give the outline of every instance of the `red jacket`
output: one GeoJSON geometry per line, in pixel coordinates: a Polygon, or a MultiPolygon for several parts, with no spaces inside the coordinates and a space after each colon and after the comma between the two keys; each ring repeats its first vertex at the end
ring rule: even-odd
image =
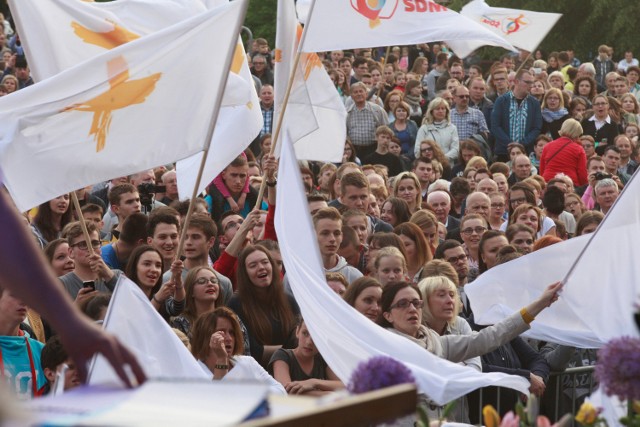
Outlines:
{"type": "Polygon", "coordinates": [[[581,144],[566,137],[561,137],[544,146],[540,161],[539,174],[547,181],[551,180],[559,173],[563,173],[571,178],[575,186],[583,186],[588,183],[587,164],[586,154],[581,144]]]}

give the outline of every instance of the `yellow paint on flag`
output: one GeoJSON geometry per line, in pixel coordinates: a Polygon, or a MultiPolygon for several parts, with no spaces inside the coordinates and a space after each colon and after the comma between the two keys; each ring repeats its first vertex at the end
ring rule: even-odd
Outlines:
{"type": "Polygon", "coordinates": [[[119,25],[109,21],[114,26],[113,30],[106,32],[97,32],[89,29],[74,21],[71,25],[76,35],[81,38],[84,42],[108,49],[111,49],[136,39],[140,37],[140,36],[124,28],[119,25]]]}

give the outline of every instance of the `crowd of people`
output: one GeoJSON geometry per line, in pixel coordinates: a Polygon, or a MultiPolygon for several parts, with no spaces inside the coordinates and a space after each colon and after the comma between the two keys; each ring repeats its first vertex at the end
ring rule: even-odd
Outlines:
{"type": "MultiPolygon", "coordinates": [[[[464,287],[489,269],[561,241],[595,231],[638,166],[640,67],[630,51],[616,65],[611,47],[600,46],[596,60],[580,63],[570,51],[505,54],[496,62],[484,62],[474,56],[461,60],[439,43],[410,46],[320,53],[324,65],[347,109],[347,139],[342,163],[299,162],[328,285],[364,317],[422,346],[427,351],[482,372],[505,372],[529,379],[532,391],[551,407],[563,403],[560,413],[574,409],[569,402],[588,393],[581,381],[566,381],[557,388],[549,387],[550,373],[595,363],[595,351],[519,338],[540,311],[557,299],[558,284],[550,285],[541,297],[505,321],[489,327],[477,325],[464,287]]],[[[93,321],[102,322],[117,281],[123,274],[139,286],[151,304],[181,338],[206,373],[216,380],[254,379],[268,383],[273,393],[322,395],[345,387],[315,346],[290,288],[274,225],[277,184],[277,161],[271,153],[273,118],[273,55],[265,39],[256,39],[248,56],[265,125],[249,149],[229,164],[194,203],[194,213],[187,225],[183,254],[176,253],[190,201],[179,195],[172,164],[76,190],[82,211],[76,212],[66,193],[22,215],[69,298],[93,321]],[[264,199],[258,201],[260,184],[267,185],[264,199]],[[85,220],[90,239],[86,239],[79,219],[85,220]]],[[[26,399],[44,394],[63,370],[67,389],[78,385],[74,363],[47,320],[0,286],[0,345],[4,378],[16,395],[26,399]]],[[[3,74],[0,96],[33,84],[18,35],[0,32],[3,74]]],[[[451,420],[478,423],[478,395],[473,393],[460,400],[451,420]]],[[[508,390],[484,389],[482,400],[508,411],[522,395],[508,390]]],[[[433,412],[441,410],[426,397],[423,403],[433,412]]]]}

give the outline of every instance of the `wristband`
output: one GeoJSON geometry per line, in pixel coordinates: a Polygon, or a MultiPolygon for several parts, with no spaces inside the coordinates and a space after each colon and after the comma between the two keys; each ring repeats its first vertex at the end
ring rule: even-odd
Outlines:
{"type": "Polygon", "coordinates": [[[272,180],[274,181],[268,181],[267,179],[266,184],[266,185],[270,187],[275,187],[277,183],[277,179],[272,180]]]}
{"type": "Polygon", "coordinates": [[[227,364],[216,364],[215,366],[214,364],[214,369],[223,370],[227,370],[229,369],[229,365],[227,364]]]}
{"type": "Polygon", "coordinates": [[[525,309],[527,308],[522,308],[520,311],[522,318],[525,322],[525,323],[530,324],[535,318],[525,309]]]}

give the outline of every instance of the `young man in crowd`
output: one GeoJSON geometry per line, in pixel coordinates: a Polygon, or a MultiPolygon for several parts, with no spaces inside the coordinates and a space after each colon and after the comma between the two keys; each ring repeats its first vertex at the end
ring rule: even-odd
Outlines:
{"type": "Polygon", "coordinates": [[[112,234],[112,241],[118,239],[124,219],[133,213],[137,212],[141,212],[141,204],[139,192],[134,185],[127,183],[114,186],[109,193],[109,199],[111,210],[116,216],[116,221],[113,220],[107,213],[103,219],[104,223],[103,231],[112,234]],[[114,228],[105,229],[110,224],[115,224],[114,228]]]}
{"type": "Polygon", "coordinates": [[[180,230],[179,215],[177,211],[170,207],[161,207],[152,212],[148,219],[146,230],[146,242],[160,252],[163,258],[164,272],[169,271],[172,263],[176,257],[176,252],[179,245],[179,236],[180,230]]]}

